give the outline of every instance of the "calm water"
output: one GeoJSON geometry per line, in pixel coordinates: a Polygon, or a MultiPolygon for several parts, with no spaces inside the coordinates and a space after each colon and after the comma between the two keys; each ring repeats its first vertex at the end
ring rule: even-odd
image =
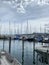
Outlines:
{"type": "MultiPolygon", "coordinates": [[[[24,42],[24,65],[33,65],[33,42],[24,42]]],[[[22,63],[22,41],[11,41],[11,55],[16,58],[17,58],[20,63],[22,63]]],[[[9,51],[9,41],[5,41],[4,44],[4,51],[5,49],[8,53],[9,51]]],[[[3,49],[3,41],[0,41],[0,49],[3,49]]],[[[39,43],[36,43],[36,46],[39,45],[39,43]]],[[[41,42],[40,44],[41,45],[41,42]]]]}

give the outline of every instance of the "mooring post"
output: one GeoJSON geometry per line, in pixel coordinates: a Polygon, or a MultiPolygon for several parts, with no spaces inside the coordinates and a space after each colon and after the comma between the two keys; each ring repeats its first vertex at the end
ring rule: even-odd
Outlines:
{"type": "Polygon", "coordinates": [[[11,53],[11,37],[9,37],[9,53],[11,53]]]}
{"type": "Polygon", "coordinates": [[[3,52],[4,50],[4,39],[3,41],[3,52]]]}
{"type": "Polygon", "coordinates": [[[5,37],[4,35],[3,44],[3,50],[4,52],[4,47],[5,41],[5,37]]]}
{"type": "Polygon", "coordinates": [[[22,65],[24,65],[24,39],[22,39],[22,65]]]}
{"type": "Polygon", "coordinates": [[[49,65],[49,54],[47,57],[48,61],[48,65],[49,65]]]}
{"type": "Polygon", "coordinates": [[[47,50],[47,55],[48,65],[49,65],[49,50],[47,50]]]}
{"type": "Polygon", "coordinates": [[[35,42],[33,42],[33,64],[35,64],[35,42]]]}
{"type": "Polygon", "coordinates": [[[37,51],[36,61],[36,65],[38,65],[38,55],[39,55],[37,51]]]}
{"type": "Polygon", "coordinates": [[[43,42],[41,44],[43,47],[43,42]]]}

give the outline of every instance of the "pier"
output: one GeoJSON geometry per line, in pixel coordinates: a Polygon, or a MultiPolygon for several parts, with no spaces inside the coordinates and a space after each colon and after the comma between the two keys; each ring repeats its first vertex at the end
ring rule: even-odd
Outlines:
{"type": "Polygon", "coordinates": [[[39,65],[38,61],[39,62],[41,62],[41,64],[45,64],[44,63],[49,65],[49,47],[45,46],[47,47],[40,46],[38,47],[36,47],[35,50],[37,53],[37,60],[36,61],[38,62],[35,62],[39,65]]]}
{"type": "Polygon", "coordinates": [[[18,61],[18,60],[14,58],[8,53],[4,51],[0,51],[0,65],[21,65],[18,61]]]}

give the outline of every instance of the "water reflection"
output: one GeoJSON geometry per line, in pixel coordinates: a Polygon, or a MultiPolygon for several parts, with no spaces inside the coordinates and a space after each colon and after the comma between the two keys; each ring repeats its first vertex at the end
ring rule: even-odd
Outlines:
{"type": "MultiPolygon", "coordinates": [[[[23,64],[21,65],[34,65],[33,62],[33,58],[34,58],[33,53],[34,50],[32,49],[34,49],[33,46],[34,45],[33,42],[30,42],[18,41],[19,40],[15,41],[14,40],[10,42],[11,44],[11,49],[10,47],[11,52],[10,50],[12,56],[16,58],[17,58],[17,60],[21,63],[23,64]]],[[[9,52],[9,41],[7,40],[8,41],[4,41],[4,45],[3,46],[3,41],[1,39],[0,44],[0,49],[2,49],[7,50],[5,51],[9,52]],[[5,48],[3,48],[3,47],[4,47],[5,48]]],[[[38,44],[37,42],[36,45],[38,44]]],[[[35,55],[35,52],[34,53],[35,55]]],[[[34,59],[34,60],[35,60],[36,59],[34,59]]]]}
{"type": "Polygon", "coordinates": [[[24,41],[22,41],[22,65],[24,65],[24,41]]]}
{"type": "Polygon", "coordinates": [[[9,53],[11,53],[11,36],[9,39],[9,53]]]}

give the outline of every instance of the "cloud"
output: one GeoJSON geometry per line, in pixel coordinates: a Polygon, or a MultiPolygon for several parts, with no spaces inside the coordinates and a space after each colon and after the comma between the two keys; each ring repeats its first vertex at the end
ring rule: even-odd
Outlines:
{"type": "Polygon", "coordinates": [[[22,4],[22,1],[21,3],[17,5],[17,12],[21,13],[25,13],[25,9],[22,4]]]}
{"type": "Polygon", "coordinates": [[[38,5],[49,5],[49,0],[38,0],[38,5]]]}
{"type": "Polygon", "coordinates": [[[4,2],[2,3],[7,3],[14,8],[16,8],[17,12],[20,13],[26,13],[26,9],[28,6],[32,6],[32,7],[36,5],[41,5],[39,6],[44,5],[49,5],[49,0],[1,0],[4,2]]]}
{"type": "MultiPolygon", "coordinates": [[[[9,19],[12,22],[16,21],[17,24],[20,20],[21,22],[25,22],[26,20],[29,20],[30,21],[30,23],[32,26],[35,26],[35,27],[39,25],[40,28],[40,23],[43,27],[44,23],[48,23],[49,22],[49,14],[48,13],[49,13],[49,5],[48,4],[49,4],[49,2],[48,2],[49,0],[43,0],[45,2],[39,1],[39,0],[2,0],[2,1],[0,1],[0,19],[1,19],[1,23],[3,21],[3,22],[9,22],[9,19]],[[42,18],[44,18],[44,20],[42,18]],[[46,19],[47,17],[48,19],[46,19]],[[45,3],[48,3],[48,4],[45,3]],[[37,21],[39,21],[37,22],[37,21]],[[2,2],[2,3],[1,3],[2,2]],[[31,20],[31,21],[30,20],[31,20]],[[44,21],[44,22],[43,22],[44,21]],[[48,21],[48,22],[47,21],[48,21]],[[38,23],[38,24],[37,23],[38,23]],[[37,24],[37,25],[36,25],[37,24]],[[43,24],[43,25],[42,25],[43,24]]],[[[38,31],[38,28],[37,31],[38,31]]],[[[7,24],[8,25],[8,24],[7,24]]],[[[3,27],[4,28],[4,27],[3,27]]],[[[8,29],[7,29],[8,30],[8,29]]]]}
{"type": "Polygon", "coordinates": [[[19,8],[17,8],[17,12],[20,13],[25,13],[25,8],[24,10],[23,6],[19,8]]]}
{"type": "MultiPolygon", "coordinates": [[[[41,3],[39,5],[38,2],[39,2],[39,0],[3,0],[0,2],[0,8],[2,8],[2,9],[0,9],[0,14],[1,14],[0,18],[4,19],[4,20],[9,19],[13,21],[15,20],[15,21],[22,21],[23,22],[24,20],[27,20],[27,19],[39,19],[39,18],[49,17],[49,14],[48,13],[49,13],[49,5],[46,5],[45,4],[41,6],[41,3]],[[4,14],[2,13],[1,12],[4,12],[4,14]],[[3,5],[3,8],[2,8],[3,5]],[[4,11],[4,10],[6,10],[4,11]],[[8,13],[8,12],[10,12],[8,13]],[[2,3],[1,2],[2,2],[2,3]],[[8,11],[7,10],[8,10],[8,11]],[[7,12],[6,11],[7,11],[7,12]],[[5,14],[5,15],[4,14],[5,14]],[[4,16],[3,16],[4,15],[4,16]]],[[[44,1],[48,1],[48,0],[44,0],[44,1]]],[[[41,2],[42,2],[42,1],[41,2]]]]}

